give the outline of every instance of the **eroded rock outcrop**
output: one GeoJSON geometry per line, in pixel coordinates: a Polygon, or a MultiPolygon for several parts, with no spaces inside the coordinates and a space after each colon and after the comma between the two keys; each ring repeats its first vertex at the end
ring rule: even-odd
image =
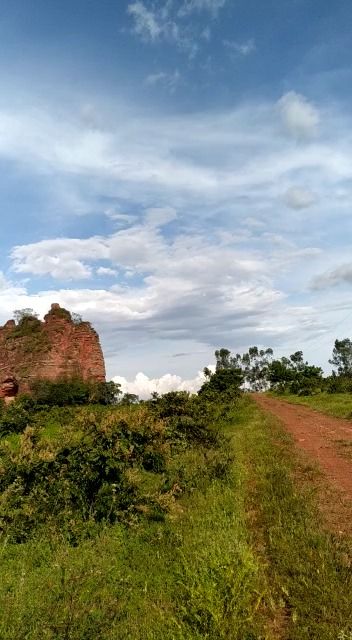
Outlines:
{"type": "Polygon", "coordinates": [[[105,368],[104,359],[98,335],[89,322],[77,321],[73,320],[69,311],[64,309],[57,304],[53,304],[42,322],[34,317],[28,317],[17,324],[12,320],[7,322],[0,330],[0,395],[3,399],[14,397],[18,389],[23,392],[29,390],[31,382],[38,379],[47,379],[53,381],[77,377],[87,381],[105,382],[105,368]]]}

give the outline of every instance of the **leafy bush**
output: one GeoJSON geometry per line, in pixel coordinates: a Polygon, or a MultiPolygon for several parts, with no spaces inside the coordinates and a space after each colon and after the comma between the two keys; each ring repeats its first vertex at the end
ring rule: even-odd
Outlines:
{"type": "Polygon", "coordinates": [[[324,384],[325,389],[329,394],[342,393],[352,393],[352,378],[348,376],[344,375],[339,375],[333,374],[325,379],[324,384]]]}
{"type": "Polygon", "coordinates": [[[207,397],[191,395],[185,391],[173,391],[146,403],[161,419],[167,419],[168,432],[172,440],[179,443],[181,441],[186,444],[193,443],[202,444],[206,446],[213,445],[217,443],[219,436],[218,429],[214,426],[218,415],[221,404],[216,405],[208,401],[207,397]]]}
{"type": "Polygon", "coordinates": [[[213,373],[209,372],[207,380],[203,384],[198,394],[209,401],[230,401],[230,400],[240,396],[241,392],[240,388],[243,382],[243,375],[240,369],[236,368],[222,368],[213,373]]]}
{"type": "Polygon", "coordinates": [[[25,429],[30,422],[32,414],[32,409],[34,405],[33,401],[25,395],[7,406],[2,401],[0,405],[0,437],[10,433],[20,433],[25,429]]]}
{"type": "MultiPolygon", "coordinates": [[[[49,439],[42,434],[54,410],[56,423],[61,412],[67,412],[69,408],[42,411],[32,415],[30,422],[15,447],[5,441],[0,447],[0,528],[15,541],[24,541],[37,527],[58,528],[74,541],[101,521],[112,523],[117,521],[136,522],[143,514],[156,519],[164,518],[179,492],[190,490],[193,482],[198,482],[208,474],[218,478],[225,473],[229,460],[228,454],[224,456],[218,446],[222,442],[218,434],[218,427],[214,427],[210,404],[188,394],[171,393],[153,403],[146,403],[137,407],[121,406],[115,408],[93,407],[74,408],[66,415],[57,435],[49,439]],[[200,471],[190,478],[185,477],[181,467],[173,466],[172,459],[179,452],[190,450],[193,444],[197,446],[202,465],[200,471]]],[[[28,411],[23,408],[24,416],[22,426],[28,422],[28,411]]]]}
{"type": "Polygon", "coordinates": [[[31,385],[31,390],[32,396],[37,405],[56,406],[82,405],[92,403],[108,405],[109,404],[115,404],[120,391],[119,386],[113,382],[91,382],[85,381],[79,378],[72,378],[55,381],[45,380],[35,380],[31,385]]]}
{"type": "Polygon", "coordinates": [[[165,439],[165,424],[145,408],[127,415],[114,413],[101,414],[84,412],[78,419],[76,426],[63,432],[59,443],[41,439],[39,428],[28,427],[20,439],[18,450],[14,452],[6,443],[1,446],[1,458],[2,466],[0,474],[0,516],[1,528],[11,532],[16,540],[22,540],[38,525],[51,521],[74,532],[81,522],[105,520],[111,522],[131,516],[139,504],[153,504],[152,496],[143,495],[135,478],[127,472],[135,469],[162,472],[169,449],[165,439]]]}

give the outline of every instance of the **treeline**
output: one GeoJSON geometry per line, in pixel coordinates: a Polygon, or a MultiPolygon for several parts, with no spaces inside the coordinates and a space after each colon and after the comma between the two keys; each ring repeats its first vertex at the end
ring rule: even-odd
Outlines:
{"type": "MultiPolygon", "coordinates": [[[[259,392],[270,390],[280,393],[290,393],[300,395],[310,395],[324,391],[330,393],[352,393],[352,341],[348,338],[340,340],[335,340],[332,356],[329,362],[335,368],[330,376],[325,376],[321,367],[309,363],[304,359],[303,352],[299,350],[287,357],[275,358],[273,348],[259,349],[255,346],[251,347],[246,353],[233,355],[228,349],[223,348],[215,352],[216,362],[215,373],[225,372],[242,379],[241,386],[244,390],[259,392]]],[[[208,368],[204,368],[205,377],[212,379],[212,375],[208,368]]]]}

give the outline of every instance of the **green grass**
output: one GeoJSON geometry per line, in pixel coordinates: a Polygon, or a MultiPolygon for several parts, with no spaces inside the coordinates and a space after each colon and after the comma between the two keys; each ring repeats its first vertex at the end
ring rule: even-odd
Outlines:
{"type": "Polygon", "coordinates": [[[305,396],[288,395],[280,396],[282,399],[295,404],[302,404],[327,414],[337,417],[351,419],[352,417],[352,394],[345,393],[343,394],[335,394],[321,393],[316,395],[304,397],[305,396]]]}
{"type": "Polygon", "coordinates": [[[266,597],[275,604],[275,614],[281,622],[281,637],[299,640],[317,638],[321,640],[337,638],[341,631],[352,631],[352,612],[351,607],[352,577],[351,566],[352,554],[351,541],[333,536],[325,531],[316,502],[316,471],[302,463],[290,437],[283,430],[279,422],[248,405],[247,414],[242,413],[243,426],[239,434],[249,465],[255,470],[251,500],[256,512],[255,525],[252,529],[254,537],[267,562],[267,579],[270,586],[266,597]]]}
{"type": "MultiPolygon", "coordinates": [[[[169,516],[165,521],[145,521],[130,527],[116,525],[92,532],[92,537],[73,547],[56,535],[38,537],[22,545],[9,544],[4,540],[2,550],[2,579],[0,587],[0,640],[24,640],[64,638],[79,640],[86,638],[148,640],[249,639],[260,638],[261,617],[256,612],[262,589],[259,565],[250,546],[245,514],[244,470],[239,461],[218,472],[219,477],[209,478],[206,467],[218,453],[208,450],[205,461],[203,451],[192,447],[174,458],[173,466],[182,470],[182,474],[195,489],[176,502],[170,495],[169,516]]],[[[228,458],[227,444],[222,455],[228,458]]]]}
{"type": "Polygon", "coordinates": [[[165,521],[145,521],[126,528],[120,525],[93,527],[90,537],[74,547],[69,545],[63,535],[41,535],[22,545],[10,544],[4,537],[0,551],[1,563],[0,600],[0,640],[96,640],[272,640],[282,638],[289,640],[331,640],[338,637],[339,632],[352,630],[352,614],[350,604],[352,580],[347,543],[324,532],[316,506],[312,470],[302,466],[294,451],[292,442],[273,418],[264,415],[245,397],[222,427],[229,439],[225,447],[233,452],[234,458],[226,473],[219,470],[218,477],[209,477],[206,472],[207,459],[202,452],[192,448],[178,455],[173,462],[187,477],[198,476],[197,488],[175,501],[171,496],[169,514],[165,521]]]}

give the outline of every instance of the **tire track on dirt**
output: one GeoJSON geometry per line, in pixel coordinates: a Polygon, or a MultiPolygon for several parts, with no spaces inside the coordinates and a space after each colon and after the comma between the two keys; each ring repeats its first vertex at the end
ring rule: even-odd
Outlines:
{"type": "Polygon", "coordinates": [[[344,456],[341,441],[352,446],[352,423],[347,420],[332,417],[301,405],[296,405],[261,394],[255,394],[254,399],[261,409],[271,413],[281,421],[287,430],[293,437],[297,447],[303,451],[311,462],[317,464],[327,481],[321,491],[320,502],[322,510],[326,515],[331,526],[340,532],[352,530],[352,460],[344,456]]]}

